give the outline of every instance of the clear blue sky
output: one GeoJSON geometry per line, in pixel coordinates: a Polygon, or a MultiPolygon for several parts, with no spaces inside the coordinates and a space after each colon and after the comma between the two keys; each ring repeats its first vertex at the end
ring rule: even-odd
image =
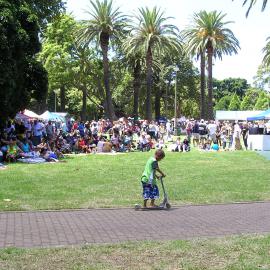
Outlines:
{"type": "MultiPolygon", "coordinates": [[[[172,21],[180,30],[184,29],[189,23],[192,17],[193,13],[202,10],[211,11],[216,10],[228,14],[223,20],[230,21],[235,21],[229,27],[238,39],[240,43],[241,49],[237,55],[225,56],[222,61],[217,60],[213,68],[213,76],[218,79],[222,79],[230,77],[239,77],[247,79],[249,83],[252,83],[258,67],[261,63],[262,59],[262,49],[266,43],[266,39],[270,34],[270,24],[269,7],[263,12],[260,11],[262,1],[258,1],[258,4],[254,6],[248,18],[244,17],[247,7],[242,7],[243,0],[156,0],[114,0],[115,7],[119,7],[122,12],[126,14],[133,14],[140,7],[151,7],[156,6],[166,11],[166,15],[174,17],[172,21]]],[[[85,12],[90,6],[89,0],[67,0],[67,4],[68,12],[71,12],[77,20],[89,18],[85,12]]]]}

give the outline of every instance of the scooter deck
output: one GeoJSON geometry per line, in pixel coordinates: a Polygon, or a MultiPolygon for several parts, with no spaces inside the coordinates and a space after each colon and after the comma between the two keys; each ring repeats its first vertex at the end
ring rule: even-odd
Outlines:
{"type": "Polygon", "coordinates": [[[163,207],[144,207],[140,205],[136,204],[134,209],[137,211],[139,210],[140,211],[148,211],[163,210],[169,210],[169,208],[163,207]]]}

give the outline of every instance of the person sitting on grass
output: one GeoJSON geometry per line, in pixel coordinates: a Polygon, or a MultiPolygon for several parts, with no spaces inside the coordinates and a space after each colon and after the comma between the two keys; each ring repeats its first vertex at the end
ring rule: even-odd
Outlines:
{"type": "Polygon", "coordinates": [[[59,162],[57,155],[53,152],[46,149],[47,148],[42,148],[40,151],[40,157],[41,157],[47,161],[48,162],[59,162]]]}
{"type": "Polygon", "coordinates": [[[112,151],[112,146],[113,146],[111,142],[105,139],[105,141],[103,145],[102,152],[105,153],[111,153],[112,151]]]}
{"type": "Polygon", "coordinates": [[[219,151],[219,149],[220,149],[217,141],[214,141],[211,147],[211,150],[215,151],[219,151]]]}
{"type": "Polygon", "coordinates": [[[149,143],[145,135],[145,132],[144,134],[143,132],[139,138],[139,149],[142,151],[146,150],[148,151],[150,150],[149,143]]]}
{"type": "Polygon", "coordinates": [[[18,157],[19,157],[19,154],[23,152],[22,151],[17,145],[17,142],[16,137],[12,137],[10,140],[9,144],[7,146],[7,153],[6,158],[8,162],[16,162],[18,157]]]}
{"type": "Polygon", "coordinates": [[[162,149],[158,149],[155,153],[154,157],[149,158],[147,162],[143,173],[141,179],[143,190],[143,199],[144,197],[143,207],[147,208],[147,201],[151,199],[150,206],[151,207],[157,207],[159,206],[155,205],[155,200],[159,198],[159,191],[156,180],[158,177],[156,174],[157,171],[162,177],[165,177],[165,174],[159,169],[158,162],[165,158],[165,154],[163,150],[162,149]]]}
{"type": "Polygon", "coordinates": [[[210,151],[211,149],[211,141],[209,140],[207,140],[206,143],[203,144],[202,149],[202,150],[206,151],[210,151]]]}
{"type": "Polygon", "coordinates": [[[32,154],[30,153],[33,151],[33,147],[31,141],[28,140],[26,136],[25,138],[22,139],[22,141],[19,141],[18,144],[23,153],[22,152],[21,156],[26,156],[26,157],[32,154]]]}
{"type": "Polygon", "coordinates": [[[166,147],[165,145],[165,141],[164,141],[163,137],[159,139],[158,142],[159,143],[156,143],[155,147],[158,149],[162,149],[166,147]]]}
{"type": "Polygon", "coordinates": [[[181,152],[181,141],[179,136],[176,141],[172,150],[172,151],[177,152],[181,152]]]}
{"type": "Polygon", "coordinates": [[[189,152],[190,151],[190,147],[188,138],[185,138],[182,143],[181,146],[181,151],[184,152],[189,152]]]}

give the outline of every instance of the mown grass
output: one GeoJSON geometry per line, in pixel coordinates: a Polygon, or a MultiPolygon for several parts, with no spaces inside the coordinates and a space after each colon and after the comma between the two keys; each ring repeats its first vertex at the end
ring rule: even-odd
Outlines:
{"type": "MultiPolygon", "coordinates": [[[[66,159],[65,163],[32,165],[22,164],[10,164],[6,170],[0,171],[0,210],[23,210],[46,209],[86,208],[97,207],[110,207],[131,206],[141,201],[141,193],[140,178],[146,162],[152,153],[131,153],[115,155],[104,155],[72,156],[66,159]],[[9,198],[11,201],[4,200],[9,198]]],[[[167,174],[165,181],[170,200],[174,204],[195,204],[266,200],[270,200],[270,162],[253,152],[231,152],[209,153],[195,151],[188,153],[166,153],[166,157],[160,164],[161,169],[167,174]]]]}
{"type": "Polygon", "coordinates": [[[205,239],[186,241],[144,242],[134,242],[110,245],[95,245],[80,247],[59,248],[47,249],[21,249],[11,248],[0,250],[0,269],[11,270],[32,270],[34,269],[45,270],[66,269],[64,270],[117,269],[165,269],[169,270],[173,269],[198,270],[208,269],[213,270],[225,269],[232,270],[246,269],[244,270],[270,269],[270,236],[243,236],[241,237],[230,237],[206,240],[205,239]]]}

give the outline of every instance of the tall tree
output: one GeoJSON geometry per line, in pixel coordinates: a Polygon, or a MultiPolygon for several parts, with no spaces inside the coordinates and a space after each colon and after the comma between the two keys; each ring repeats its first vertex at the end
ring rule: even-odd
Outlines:
{"type": "Polygon", "coordinates": [[[264,56],[263,61],[263,62],[266,67],[270,67],[270,36],[269,38],[268,36],[266,45],[263,49],[264,56]]]}
{"type": "Polygon", "coordinates": [[[232,96],[228,109],[230,111],[236,111],[240,110],[241,101],[240,100],[237,94],[236,93],[232,96]]]}
{"type": "MultiPolygon", "coordinates": [[[[248,8],[246,13],[246,17],[248,16],[250,11],[252,7],[256,4],[257,0],[243,0],[243,6],[248,5],[248,8]]],[[[262,3],[261,11],[264,11],[266,7],[268,0],[263,0],[262,3]]]]}
{"type": "Polygon", "coordinates": [[[104,83],[106,94],[106,101],[107,105],[108,115],[111,121],[115,118],[115,114],[110,86],[110,71],[108,55],[109,45],[111,39],[117,39],[122,36],[127,20],[125,16],[119,11],[119,8],[114,9],[112,5],[112,0],[104,0],[102,1],[98,0],[94,1],[90,0],[91,6],[91,10],[87,12],[90,16],[90,20],[84,21],[82,22],[83,26],[78,32],[78,42],[88,44],[95,40],[99,45],[102,51],[103,61],[103,69],[104,83]]]}
{"type": "Polygon", "coordinates": [[[160,11],[156,6],[152,10],[145,8],[139,8],[139,15],[135,17],[135,23],[132,27],[131,34],[126,43],[126,44],[130,51],[142,51],[146,58],[146,83],[147,87],[146,100],[146,119],[151,120],[152,118],[152,109],[151,98],[152,94],[153,74],[153,62],[154,52],[156,55],[160,55],[164,52],[172,51],[176,52],[179,51],[180,45],[178,37],[178,30],[176,26],[167,23],[170,17],[164,17],[164,12],[160,11]]]}
{"type": "Polygon", "coordinates": [[[142,74],[142,69],[145,65],[145,59],[141,51],[131,51],[130,53],[124,41],[121,48],[124,55],[124,58],[121,60],[125,63],[127,63],[128,67],[133,75],[133,113],[134,121],[138,120],[139,114],[139,98],[142,82],[141,84],[142,74]]]}
{"type": "Polygon", "coordinates": [[[201,47],[197,45],[200,44],[200,37],[198,34],[198,30],[196,26],[193,26],[189,27],[183,31],[183,36],[186,41],[186,51],[192,56],[196,56],[197,59],[200,59],[200,118],[205,120],[206,116],[206,112],[205,91],[205,62],[206,62],[205,55],[205,48],[201,46],[201,47]]]}
{"type": "Polygon", "coordinates": [[[224,96],[218,100],[218,101],[215,106],[215,110],[228,110],[229,107],[231,102],[232,96],[228,95],[229,96],[224,96]]]}
{"type": "Polygon", "coordinates": [[[47,94],[47,73],[43,67],[35,58],[41,47],[38,34],[39,30],[37,19],[25,1],[17,0],[10,1],[8,0],[0,0],[0,38],[1,42],[0,59],[0,72],[1,76],[0,83],[0,106],[1,110],[0,117],[0,125],[9,117],[13,117],[18,111],[26,108],[29,104],[31,98],[36,97],[41,102],[47,94]]]}
{"type": "Polygon", "coordinates": [[[255,105],[254,109],[257,110],[264,110],[269,109],[269,105],[270,101],[269,95],[263,91],[261,91],[255,105]]]}
{"type": "Polygon", "coordinates": [[[265,89],[265,90],[269,90],[270,84],[270,65],[268,66],[264,64],[260,64],[258,68],[256,74],[257,75],[253,78],[254,80],[254,84],[256,88],[265,89]]]}
{"type": "Polygon", "coordinates": [[[192,52],[197,52],[205,50],[207,55],[207,61],[208,79],[207,83],[208,93],[208,119],[214,119],[213,108],[213,84],[212,77],[213,57],[223,58],[222,57],[223,54],[231,55],[233,53],[237,53],[237,51],[240,47],[237,39],[229,28],[225,27],[229,24],[233,22],[229,21],[225,22],[223,20],[226,15],[216,11],[209,12],[205,11],[200,11],[199,13],[195,13],[193,19],[193,25],[190,26],[188,31],[189,43],[194,45],[193,46],[192,52]]]}
{"type": "Polygon", "coordinates": [[[243,110],[254,110],[254,108],[260,93],[263,90],[261,90],[254,88],[250,88],[246,93],[241,103],[240,109],[243,110]]]}
{"type": "Polygon", "coordinates": [[[66,97],[66,90],[71,86],[73,78],[72,75],[72,65],[74,61],[73,55],[75,51],[75,38],[73,34],[76,29],[76,23],[74,19],[70,16],[65,14],[61,14],[54,22],[49,25],[44,33],[43,46],[42,51],[39,56],[48,72],[49,76],[49,87],[51,91],[54,91],[60,89],[60,110],[65,113],[66,97]]]}

